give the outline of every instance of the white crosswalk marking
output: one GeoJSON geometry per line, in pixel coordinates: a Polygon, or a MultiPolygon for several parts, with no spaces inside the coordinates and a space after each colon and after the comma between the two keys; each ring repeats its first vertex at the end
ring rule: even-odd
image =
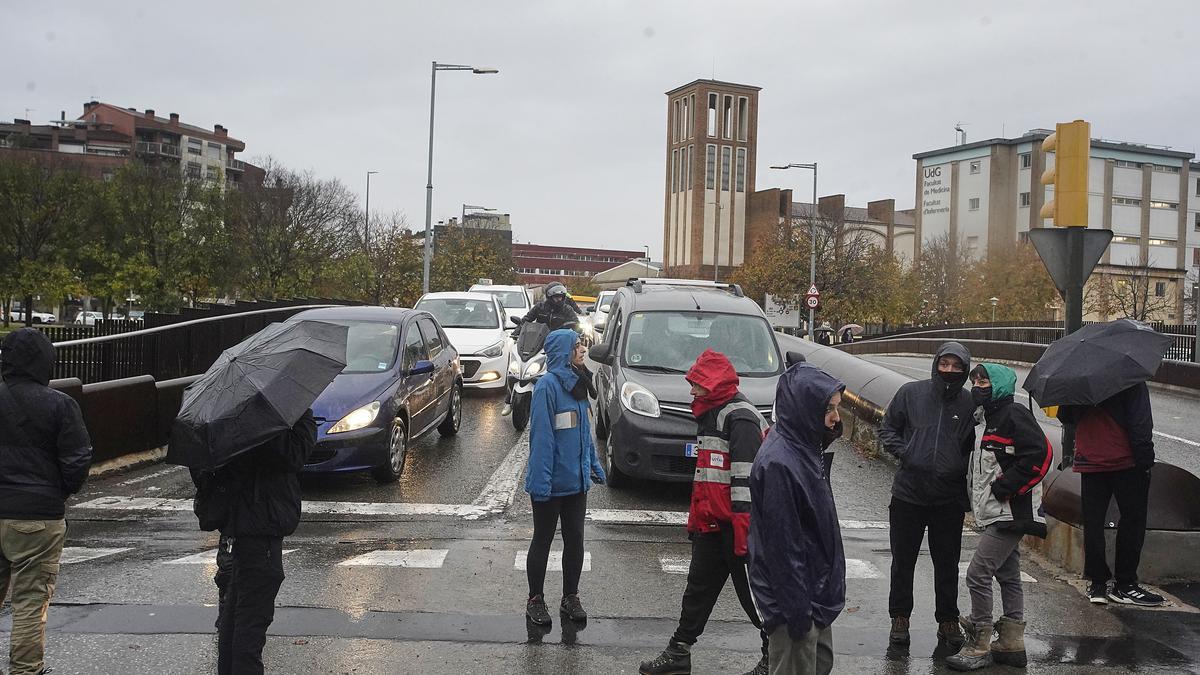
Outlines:
{"type": "Polygon", "coordinates": [[[79,547],[64,547],[60,559],[60,564],[72,564],[84,562],[125,552],[133,549],[130,548],[101,548],[79,547]]]}
{"type": "MultiPolygon", "coordinates": [[[[191,565],[195,564],[202,565],[216,565],[217,548],[206,551],[176,559],[162,562],[161,564],[174,565],[191,565]]],[[[281,554],[286,555],[297,549],[284,549],[281,554]]]]}
{"type": "Polygon", "coordinates": [[[845,559],[846,567],[846,579],[877,579],[882,577],[880,570],[872,563],[864,560],[849,558],[845,559]]]}
{"type": "Polygon", "coordinates": [[[684,575],[688,574],[690,563],[690,556],[677,556],[661,555],[659,559],[661,568],[664,573],[684,575]]]}
{"type": "MultiPolygon", "coordinates": [[[[1022,582],[1027,583],[1038,583],[1037,579],[1022,570],[1020,576],[1022,582]]],[[[965,576],[970,563],[968,562],[960,562],[959,564],[960,578],[966,577],[965,576]]]]}
{"type": "MultiPolygon", "coordinates": [[[[563,551],[551,551],[548,560],[547,571],[561,572],[563,551]]],[[[514,562],[514,569],[521,571],[527,570],[526,551],[522,551],[516,554],[514,562]]],[[[583,560],[582,571],[587,572],[591,572],[591,553],[585,551],[583,560]]]]}
{"type": "Polygon", "coordinates": [[[449,551],[445,549],[413,549],[411,550],[381,550],[371,551],[338,563],[338,566],[377,566],[431,569],[442,568],[449,551]]]}

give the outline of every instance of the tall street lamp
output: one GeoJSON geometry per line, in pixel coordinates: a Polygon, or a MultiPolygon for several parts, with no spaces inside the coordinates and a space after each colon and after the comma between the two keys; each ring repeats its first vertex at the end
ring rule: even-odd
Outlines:
{"type": "Polygon", "coordinates": [[[427,196],[425,218],[425,239],[423,269],[423,293],[428,293],[430,289],[430,274],[432,251],[432,235],[431,218],[433,187],[432,180],[436,82],[436,75],[438,71],[469,71],[474,74],[495,74],[500,72],[496,69],[466,65],[440,64],[434,60],[431,69],[430,122],[429,127],[427,189],[427,196]]]}
{"type": "Polygon", "coordinates": [[[370,251],[369,238],[369,216],[370,212],[369,208],[370,184],[370,180],[372,175],[379,173],[378,171],[366,171],[366,192],[365,203],[364,234],[364,248],[369,255],[370,251]]]}
{"type": "MultiPolygon", "coordinates": [[[[792,163],[785,165],[770,166],[771,169],[785,170],[794,168],[803,169],[811,169],[813,173],[812,204],[814,211],[810,216],[810,287],[815,285],[816,247],[816,226],[818,204],[817,197],[817,184],[818,166],[816,162],[811,163],[792,163]]],[[[808,314],[808,337],[811,342],[815,342],[814,328],[815,314],[814,309],[810,308],[808,314]]]]}
{"type": "Polygon", "coordinates": [[[992,322],[994,326],[996,319],[996,309],[999,301],[999,297],[990,297],[989,301],[992,307],[992,322]]]}

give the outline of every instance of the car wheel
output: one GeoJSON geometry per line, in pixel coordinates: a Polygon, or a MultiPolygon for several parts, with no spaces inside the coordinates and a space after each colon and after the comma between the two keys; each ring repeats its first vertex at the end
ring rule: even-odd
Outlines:
{"type": "Polygon", "coordinates": [[[514,394],[515,399],[511,415],[514,428],[519,432],[524,430],[528,424],[530,416],[531,394],[514,394]]]}
{"type": "Polygon", "coordinates": [[[462,392],[463,388],[461,384],[456,383],[451,390],[450,399],[450,407],[445,418],[438,427],[438,431],[441,436],[452,436],[457,434],[460,428],[462,415],[462,392]]]}
{"type": "Polygon", "coordinates": [[[387,462],[371,471],[373,476],[380,484],[395,482],[401,477],[407,456],[407,430],[403,420],[397,419],[393,426],[389,440],[387,462]]]}
{"type": "Polygon", "coordinates": [[[603,454],[603,463],[606,475],[606,485],[612,489],[621,489],[629,485],[630,478],[619,469],[612,460],[612,448],[606,444],[605,451],[603,454]]]}

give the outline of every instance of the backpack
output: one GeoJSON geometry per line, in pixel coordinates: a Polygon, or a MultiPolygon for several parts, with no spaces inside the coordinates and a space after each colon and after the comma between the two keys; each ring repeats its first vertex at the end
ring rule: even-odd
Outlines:
{"type": "Polygon", "coordinates": [[[236,474],[225,465],[214,470],[192,470],[192,479],[197,488],[193,503],[193,510],[198,520],[200,529],[204,531],[215,531],[225,527],[228,523],[239,488],[238,483],[235,479],[236,474]]]}

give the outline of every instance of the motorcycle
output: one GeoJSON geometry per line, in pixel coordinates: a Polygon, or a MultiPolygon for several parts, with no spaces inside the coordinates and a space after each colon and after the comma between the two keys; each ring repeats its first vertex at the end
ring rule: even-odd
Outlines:
{"type": "Polygon", "coordinates": [[[510,391],[511,417],[514,428],[518,431],[523,431],[528,424],[530,417],[530,408],[534,386],[546,370],[546,356],[544,352],[544,343],[550,327],[543,323],[522,323],[516,342],[515,355],[509,366],[507,377],[507,385],[510,391]]]}

